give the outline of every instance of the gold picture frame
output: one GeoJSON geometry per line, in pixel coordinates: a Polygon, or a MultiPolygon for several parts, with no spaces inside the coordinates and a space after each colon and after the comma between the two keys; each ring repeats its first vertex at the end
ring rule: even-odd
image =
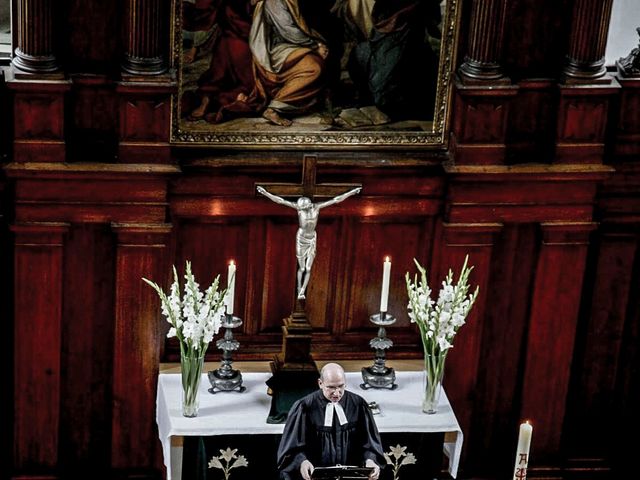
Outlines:
{"type": "MultiPolygon", "coordinates": [[[[247,53],[252,47],[246,34],[256,20],[258,5],[265,4],[266,0],[231,1],[227,0],[173,0],[171,63],[176,75],[177,89],[172,97],[171,144],[230,148],[337,149],[369,149],[420,148],[443,149],[447,147],[452,83],[455,62],[461,0],[403,0],[402,5],[423,5],[429,1],[438,2],[440,39],[425,26],[423,44],[417,46],[423,53],[428,46],[435,57],[433,63],[435,82],[428,89],[395,88],[399,92],[413,91],[425,105],[433,105],[433,116],[427,107],[413,117],[397,105],[413,106],[410,97],[394,103],[389,100],[381,110],[380,105],[393,96],[386,93],[377,97],[371,79],[382,70],[391,70],[387,58],[397,58],[404,62],[405,72],[398,84],[413,78],[414,71],[419,78],[428,62],[418,62],[402,54],[377,57],[381,70],[370,67],[372,57],[367,57],[368,81],[353,82],[354,51],[360,52],[362,46],[370,53],[374,44],[373,31],[369,38],[356,40],[345,34],[347,24],[354,28],[344,17],[340,18],[341,38],[329,52],[341,52],[340,59],[332,58],[335,66],[330,73],[322,72],[323,80],[334,86],[320,89],[313,109],[280,117],[290,121],[291,125],[277,125],[265,118],[265,104],[259,107],[250,106],[244,112],[246,95],[235,97],[237,89],[229,78],[244,78],[243,90],[253,101],[259,88],[248,92],[247,53]],[[247,21],[247,11],[241,12],[245,23],[229,34],[228,17],[238,17],[238,11],[222,14],[226,9],[237,10],[237,4],[249,11],[251,16],[247,21]],[[229,71],[238,70],[237,63],[245,66],[242,75],[229,71]],[[242,111],[235,112],[239,104],[242,111]]],[[[351,3],[374,5],[375,0],[335,0],[331,14],[331,22],[338,15],[336,5],[341,4],[344,10],[351,3]]],[[[369,22],[382,24],[383,14],[369,12],[369,22]]],[[[251,78],[255,82],[258,70],[251,54],[249,61],[252,65],[251,78]]],[[[302,11],[306,0],[279,0],[285,4],[300,3],[302,11]]],[[[412,12],[404,21],[411,22],[416,16],[412,12]]]]}

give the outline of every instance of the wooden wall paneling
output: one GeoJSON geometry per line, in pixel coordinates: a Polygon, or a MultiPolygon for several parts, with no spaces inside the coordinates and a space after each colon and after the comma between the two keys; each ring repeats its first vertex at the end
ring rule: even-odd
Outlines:
{"type": "Polygon", "coordinates": [[[13,162],[66,162],[65,126],[65,106],[67,93],[70,89],[70,80],[49,80],[45,82],[39,82],[31,80],[22,80],[9,77],[7,84],[13,95],[13,106],[14,110],[13,125],[14,132],[13,149],[13,162]]]}
{"type": "MultiPolygon", "coordinates": [[[[65,67],[66,72],[73,74],[77,73],[84,74],[109,75],[112,79],[120,70],[120,64],[122,52],[121,17],[122,2],[91,2],[90,8],[85,0],[69,0],[64,2],[63,17],[59,20],[65,33],[60,40],[61,46],[61,59],[65,67]]],[[[115,127],[111,133],[116,133],[115,127]]]]}
{"type": "Polygon", "coordinates": [[[498,222],[511,223],[523,223],[589,221],[593,218],[595,199],[598,186],[613,173],[612,167],[597,165],[537,165],[495,166],[456,166],[450,165],[446,167],[451,179],[449,186],[445,218],[452,223],[498,222]]]}
{"type": "Polygon", "coordinates": [[[114,264],[115,250],[110,230],[106,224],[72,224],[67,235],[64,260],[63,315],[61,350],[61,387],[60,452],[59,459],[61,471],[68,477],[94,476],[96,471],[108,471],[110,465],[111,435],[111,402],[114,332],[114,264]]]}
{"type": "Polygon", "coordinates": [[[144,81],[132,80],[122,80],[116,88],[119,95],[119,136],[118,159],[119,163],[136,163],[167,164],[171,163],[169,140],[170,130],[171,106],[170,97],[176,87],[174,79],[168,76],[158,76],[153,82],[148,79],[144,81]]]}
{"type": "Polygon", "coordinates": [[[0,389],[4,394],[0,399],[0,465],[5,465],[8,471],[13,463],[14,429],[13,425],[15,404],[14,395],[14,374],[12,366],[14,362],[15,335],[13,334],[14,324],[14,287],[15,283],[13,261],[14,263],[14,252],[13,239],[9,230],[8,218],[11,208],[10,196],[7,191],[7,186],[4,176],[0,173],[0,321],[5,327],[5,335],[0,336],[0,362],[7,366],[0,380],[0,389]]]}
{"type": "Polygon", "coordinates": [[[265,243],[266,233],[266,222],[264,218],[260,217],[251,220],[249,224],[248,236],[247,240],[249,245],[247,253],[247,277],[245,298],[246,298],[245,306],[243,314],[244,330],[247,336],[254,338],[259,334],[263,317],[262,312],[263,290],[265,277],[266,259],[266,247],[265,243]]]}
{"type": "Polygon", "coordinates": [[[24,223],[12,225],[15,241],[14,274],[15,281],[14,298],[15,304],[14,327],[14,435],[13,464],[15,473],[56,475],[58,466],[61,395],[61,355],[64,237],[69,225],[61,223],[24,223]]]}
{"type": "Polygon", "coordinates": [[[637,252],[638,233],[627,227],[603,224],[592,247],[593,261],[587,278],[594,283],[585,287],[585,312],[580,320],[575,357],[572,368],[572,385],[569,400],[571,406],[565,426],[565,442],[568,457],[575,459],[590,459],[599,461],[602,469],[611,458],[611,451],[615,448],[610,440],[616,434],[619,416],[615,400],[616,383],[624,329],[630,298],[634,260],[637,252]]]}
{"type": "Polygon", "coordinates": [[[110,165],[87,163],[73,164],[25,164],[11,163],[4,168],[8,177],[13,180],[14,196],[13,202],[16,218],[25,221],[42,221],[49,219],[72,222],[107,223],[114,221],[124,223],[137,221],[144,223],[164,221],[167,207],[167,184],[170,176],[180,171],[175,167],[164,165],[110,165]]]}
{"type": "Polygon", "coordinates": [[[159,365],[160,342],[164,331],[161,318],[158,294],[142,281],[142,277],[157,279],[165,272],[163,255],[170,226],[159,224],[112,224],[117,239],[115,277],[115,317],[113,359],[113,400],[112,423],[111,464],[116,471],[137,472],[143,479],[146,475],[154,476],[154,467],[158,465],[161,452],[155,421],[155,409],[156,387],[159,365]]]}
{"type": "Polygon", "coordinates": [[[70,112],[67,132],[67,154],[70,162],[90,161],[95,162],[114,163],[117,155],[118,135],[118,99],[115,93],[115,83],[105,75],[76,74],[72,76],[72,88],[69,96],[70,104],[68,108],[70,112]]]}
{"type": "Polygon", "coordinates": [[[511,101],[518,91],[518,87],[510,85],[466,85],[458,79],[454,82],[453,114],[450,152],[453,159],[457,165],[478,165],[501,164],[505,163],[506,149],[505,141],[511,101]]]}
{"type": "Polygon", "coordinates": [[[605,150],[606,130],[608,122],[610,106],[614,96],[619,94],[620,86],[614,78],[610,78],[607,83],[590,85],[568,84],[560,86],[560,98],[558,110],[556,149],[555,163],[603,163],[605,150]]]}
{"type": "Polygon", "coordinates": [[[349,323],[352,303],[352,287],[356,280],[356,254],[359,250],[357,246],[360,242],[355,227],[357,219],[351,218],[342,218],[340,231],[337,239],[338,249],[333,261],[334,267],[333,276],[334,280],[332,288],[333,301],[328,310],[331,316],[332,332],[326,332],[329,339],[325,338],[324,345],[319,345],[321,336],[314,333],[316,341],[313,346],[316,353],[324,347],[325,353],[334,358],[338,357],[331,333],[334,332],[335,338],[345,341],[349,323]]]}
{"type": "Polygon", "coordinates": [[[297,219],[293,214],[289,217],[275,217],[267,219],[266,234],[264,242],[265,254],[265,262],[262,299],[262,324],[260,328],[260,333],[275,332],[279,335],[283,319],[291,314],[294,303],[296,284],[296,273],[297,263],[295,255],[295,237],[298,224],[297,219]]]}
{"type": "Polygon", "coordinates": [[[633,161],[640,153],[640,76],[630,77],[623,76],[620,71],[620,66],[616,78],[621,87],[618,101],[617,118],[615,122],[615,130],[614,137],[609,144],[616,158],[627,158],[633,161]]]}
{"type": "MultiPolygon", "coordinates": [[[[307,290],[307,296],[306,309],[307,317],[314,330],[314,342],[319,340],[317,333],[325,332],[335,335],[341,332],[341,319],[335,317],[330,307],[335,301],[336,291],[342,286],[337,283],[339,279],[338,273],[344,269],[345,256],[340,247],[340,241],[344,232],[343,222],[339,218],[324,216],[322,211],[316,228],[317,236],[317,253],[312,266],[310,279],[307,290]]],[[[288,238],[287,243],[291,246],[289,255],[295,258],[295,235],[288,238]]]]}
{"type": "MultiPolygon", "coordinates": [[[[368,341],[377,335],[377,327],[370,322],[369,318],[372,314],[379,313],[383,264],[385,257],[389,256],[392,263],[388,307],[388,313],[396,317],[396,323],[386,328],[388,336],[393,340],[395,345],[403,345],[403,351],[408,347],[415,349],[418,340],[416,328],[410,323],[407,313],[407,299],[405,275],[408,271],[411,277],[417,270],[413,258],[430,270],[428,260],[434,242],[432,217],[417,216],[413,218],[365,217],[354,225],[354,263],[352,269],[351,281],[347,285],[350,300],[348,306],[346,332],[354,336],[352,342],[359,342],[359,350],[372,355],[374,351],[368,351],[368,341]]],[[[393,347],[388,353],[393,354],[393,347]]]]}
{"type": "Polygon", "coordinates": [[[537,437],[531,448],[531,456],[536,458],[536,466],[557,465],[562,456],[561,444],[562,438],[562,427],[566,418],[567,399],[572,358],[590,233],[596,225],[589,222],[541,224],[542,238],[533,287],[530,316],[527,335],[526,356],[523,378],[520,417],[531,421],[537,437]]]}
{"type": "Polygon", "coordinates": [[[433,263],[435,278],[431,280],[434,287],[434,296],[439,291],[440,285],[451,268],[454,273],[454,279],[456,279],[464,262],[465,256],[469,254],[469,264],[474,267],[469,278],[471,289],[479,288],[479,294],[467,320],[456,336],[453,348],[447,357],[444,384],[447,393],[466,438],[471,438],[476,434],[471,430],[476,400],[475,390],[479,368],[482,334],[485,317],[487,295],[491,287],[490,281],[490,269],[493,247],[497,236],[502,228],[502,224],[464,224],[444,223],[442,231],[442,244],[433,263]]]}
{"type": "Polygon", "coordinates": [[[574,0],[519,0],[507,2],[503,60],[505,72],[517,83],[524,79],[556,79],[563,66],[567,49],[570,15],[574,0]]]}
{"type": "MultiPolygon", "coordinates": [[[[620,352],[616,382],[615,407],[618,414],[618,433],[622,428],[637,429],[640,425],[640,411],[638,407],[638,400],[640,396],[640,338],[640,299],[637,293],[640,289],[640,256],[636,254],[635,260],[632,266],[632,281],[630,287],[630,293],[620,352]]],[[[623,442],[619,449],[612,448],[614,477],[618,477],[633,470],[634,466],[637,462],[637,450],[633,443],[623,442]]]]}
{"type": "Polygon", "coordinates": [[[473,436],[466,439],[470,467],[475,474],[488,478],[507,478],[513,474],[513,462],[520,420],[519,415],[521,377],[524,364],[531,288],[533,281],[539,242],[537,224],[507,224],[503,228],[492,251],[490,284],[486,286],[487,294],[485,314],[482,331],[481,349],[475,394],[474,416],[472,420],[473,436]]]}
{"type": "Polygon", "coordinates": [[[518,82],[519,90],[511,105],[506,135],[507,164],[538,163],[550,163],[554,153],[555,145],[555,128],[556,116],[555,109],[558,103],[558,92],[554,82],[549,79],[538,79],[534,80],[525,80],[518,82]]]}
{"type": "MultiPolygon", "coordinates": [[[[250,222],[248,218],[225,218],[215,222],[198,223],[190,220],[185,220],[176,225],[176,248],[174,264],[177,269],[181,285],[184,281],[185,261],[191,261],[194,275],[203,290],[211,284],[218,274],[220,278],[220,288],[226,288],[228,280],[227,273],[229,263],[232,259],[237,267],[234,306],[234,314],[243,319],[243,325],[238,329],[234,330],[234,335],[239,337],[246,332],[251,322],[245,315],[248,304],[247,288],[249,276],[249,257],[250,247],[249,240],[250,222]]],[[[214,345],[209,348],[208,355],[217,360],[221,354],[214,345]]]]}
{"type": "Polygon", "coordinates": [[[13,137],[13,124],[12,120],[13,116],[12,99],[6,83],[5,73],[4,69],[0,69],[0,121],[4,127],[0,131],[0,158],[2,158],[2,164],[7,161],[11,146],[13,137]]]}

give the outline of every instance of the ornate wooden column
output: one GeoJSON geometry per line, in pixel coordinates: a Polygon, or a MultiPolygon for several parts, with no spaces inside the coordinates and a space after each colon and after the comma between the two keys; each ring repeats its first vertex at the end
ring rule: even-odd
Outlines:
{"type": "Polygon", "coordinates": [[[471,24],[468,39],[468,50],[463,63],[459,70],[460,75],[464,81],[477,81],[494,83],[498,80],[504,79],[504,77],[500,63],[501,58],[506,0],[474,0],[472,5],[471,24]]]}
{"type": "Polygon", "coordinates": [[[167,28],[162,28],[169,24],[169,12],[164,8],[167,3],[162,0],[127,0],[127,6],[125,55],[122,66],[124,71],[134,75],[157,75],[167,71],[163,42],[167,28]]]}
{"type": "Polygon", "coordinates": [[[556,163],[602,163],[604,154],[605,133],[610,105],[613,95],[617,94],[620,87],[617,81],[605,72],[604,57],[613,0],[576,0],[573,4],[571,33],[566,62],[563,72],[563,82],[560,86],[560,97],[557,122],[556,163]]]}
{"type": "Polygon", "coordinates": [[[504,76],[500,62],[501,61],[506,0],[474,0],[472,5],[470,29],[466,56],[458,71],[458,75],[454,84],[455,88],[451,152],[456,164],[504,164],[506,146],[505,141],[510,101],[517,94],[517,87],[510,85],[510,80],[504,76]]]}
{"type": "Polygon", "coordinates": [[[566,64],[563,71],[566,77],[588,82],[601,78],[606,75],[605,62],[605,51],[613,0],[576,0],[573,5],[571,34],[568,53],[566,59],[566,64]]]}
{"type": "Polygon", "coordinates": [[[492,251],[496,238],[502,227],[500,223],[480,223],[476,224],[446,223],[443,227],[443,245],[440,251],[434,251],[433,261],[434,269],[430,280],[433,285],[438,285],[445,277],[449,269],[453,270],[456,277],[463,265],[465,256],[469,254],[469,264],[474,266],[469,282],[474,290],[476,285],[480,287],[479,295],[467,321],[456,337],[454,343],[455,347],[447,357],[445,378],[446,392],[456,410],[456,414],[466,436],[470,439],[474,404],[473,396],[479,364],[485,304],[489,287],[489,276],[492,251]]]}
{"type": "Polygon", "coordinates": [[[168,37],[170,18],[167,7],[169,3],[161,0],[127,0],[125,13],[126,33],[125,52],[122,67],[122,81],[118,87],[120,118],[118,157],[119,163],[170,163],[169,139],[170,131],[170,97],[176,86],[174,78],[167,73],[166,48],[168,37]]]}
{"type": "Polygon", "coordinates": [[[162,277],[167,272],[164,268],[164,252],[170,226],[162,224],[113,224],[112,227],[117,237],[115,311],[115,338],[113,362],[112,467],[117,470],[134,469],[150,472],[155,464],[155,446],[159,446],[155,422],[155,403],[161,339],[160,310],[157,293],[142,281],[142,276],[162,283],[162,277]]]}
{"type": "Polygon", "coordinates": [[[589,222],[558,223],[542,223],[542,242],[535,274],[527,339],[520,413],[520,418],[534,420],[537,440],[532,444],[532,454],[537,460],[539,466],[543,466],[561,453],[562,426],[565,419],[573,350],[581,298],[589,237],[596,224],[589,222]]]}
{"type": "Polygon", "coordinates": [[[54,52],[55,26],[53,0],[17,0],[17,46],[12,63],[13,68],[7,74],[7,86],[13,93],[14,123],[13,156],[15,162],[64,162],[66,158],[66,149],[64,137],[64,100],[66,92],[70,89],[70,83],[64,79],[54,52]]]}
{"type": "Polygon", "coordinates": [[[54,478],[58,460],[59,447],[61,356],[61,339],[64,235],[68,227],[67,223],[20,223],[12,227],[15,236],[14,275],[15,326],[14,331],[14,442],[13,452],[15,473],[19,475],[34,473],[52,475],[45,478],[54,478]]]}
{"type": "Polygon", "coordinates": [[[12,63],[18,70],[30,73],[47,73],[54,72],[60,68],[54,52],[55,25],[53,18],[54,0],[17,0],[17,46],[12,63]]]}

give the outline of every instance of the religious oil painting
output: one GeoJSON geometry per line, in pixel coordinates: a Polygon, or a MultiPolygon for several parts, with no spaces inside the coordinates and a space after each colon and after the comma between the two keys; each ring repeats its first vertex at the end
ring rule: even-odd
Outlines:
{"type": "Polygon", "coordinates": [[[172,63],[177,79],[177,88],[172,100],[172,143],[229,147],[327,147],[331,148],[372,147],[444,147],[447,135],[453,67],[455,60],[460,0],[174,0],[172,63]]]}

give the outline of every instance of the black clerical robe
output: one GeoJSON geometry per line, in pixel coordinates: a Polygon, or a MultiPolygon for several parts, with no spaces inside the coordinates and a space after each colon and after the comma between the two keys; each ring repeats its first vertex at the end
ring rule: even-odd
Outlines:
{"type": "Polygon", "coordinates": [[[347,423],[342,426],[334,411],[332,426],[325,427],[325,411],[328,401],[319,389],[294,403],[289,413],[278,451],[278,466],[281,480],[300,479],[299,467],[306,458],[315,466],[354,465],[362,466],[368,458],[382,467],[385,462],[380,436],[373,417],[365,400],[355,393],[345,391],[340,403],[346,415],[347,423]]]}

